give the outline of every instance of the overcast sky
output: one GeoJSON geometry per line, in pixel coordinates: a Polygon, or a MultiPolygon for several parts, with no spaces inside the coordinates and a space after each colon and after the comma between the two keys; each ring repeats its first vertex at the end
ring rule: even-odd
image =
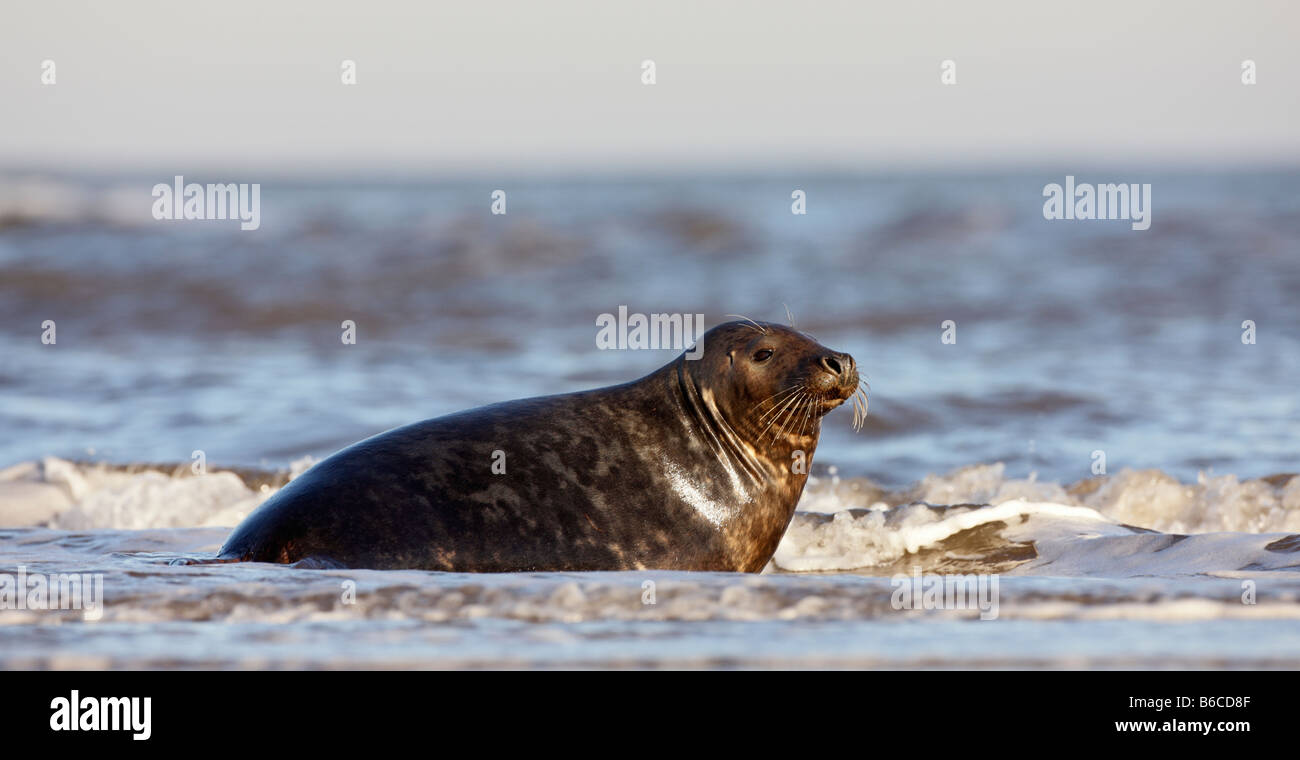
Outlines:
{"type": "Polygon", "coordinates": [[[759,169],[796,165],[854,169],[1055,163],[1294,164],[1300,162],[1300,3],[1287,0],[1015,2],[573,1],[407,2],[124,2],[7,2],[0,18],[0,166],[108,170],[187,170],[235,167],[282,171],[537,171],[759,169]],[[342,60],[357,62],[357,85],[340,84],[342,60]],[[1256,61],[1258,85],[1241,84],[1242,60],[1256,61]],[[956,61],[957,84],[940,84],[941,61],[956,61]],[[56,85],[41,85],[42,60],[55,61],[56,85]],[[657,84],[641,84],[643,59],[655,60],[657,84]]]}

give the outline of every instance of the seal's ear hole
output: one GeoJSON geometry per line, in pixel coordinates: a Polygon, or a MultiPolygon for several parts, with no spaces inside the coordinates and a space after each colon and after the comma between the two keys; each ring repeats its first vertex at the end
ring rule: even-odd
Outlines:
{"type": "Polygon", "coordinates": [[[753,360],[760,363],[770,359],[774,352],[770,349],[762,349],[753,354],[753,360]]]}

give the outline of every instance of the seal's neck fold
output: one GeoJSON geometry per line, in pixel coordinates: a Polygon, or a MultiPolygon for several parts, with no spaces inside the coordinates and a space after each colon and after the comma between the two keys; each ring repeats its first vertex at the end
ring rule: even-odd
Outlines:
{"type": "Polygon", "coordinates": [[[754,451],[727,421],[709,394],[701,389],[687,370],[686,362],[680,358],[674,367],[675,383],[681,403],[689,421],[701,429],[705,440],[713,451],[736,465],[754,485],[762,487],[771,476],[768,468],[756,458],[754,451]]]}

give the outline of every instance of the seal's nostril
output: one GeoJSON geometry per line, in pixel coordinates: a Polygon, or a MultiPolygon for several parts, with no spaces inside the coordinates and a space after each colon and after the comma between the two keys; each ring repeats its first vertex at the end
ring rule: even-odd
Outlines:
{"type": "Polygon", "coordinates": [[[822,365],[835,376],[840,376],[843,371],[840,362],[836,357],[830,356],[824,356],[821,361],[822,365]]]}

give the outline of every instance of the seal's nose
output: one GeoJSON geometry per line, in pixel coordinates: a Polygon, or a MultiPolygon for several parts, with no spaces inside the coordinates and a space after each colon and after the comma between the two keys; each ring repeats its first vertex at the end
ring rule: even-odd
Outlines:
{"type": "Polygon", "coordinates": [[[832,353],[822,357],[820,362],[822,367],[838,379],[842,380],[850,376],[854,368],[854,361],[850,355],[846,354],[838,354],[832,353]]]}

